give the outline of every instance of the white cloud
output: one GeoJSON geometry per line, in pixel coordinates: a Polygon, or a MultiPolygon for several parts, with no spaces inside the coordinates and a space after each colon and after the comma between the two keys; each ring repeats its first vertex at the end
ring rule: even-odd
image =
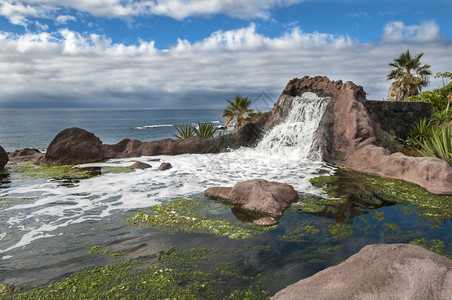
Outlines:
{"type": "Polygon", "coordinates": [[[403,42],[405,41],[422,42],[422,43],[443,40],[446,38],[441,34],[439,26],[433,21],[428,22],[424,22],[419,25],[413,25],[407,26],[402,22],[398,21],[394,21],[386,24],[381,39],[385,42],[403,42]]]}
{"type": "Polygon", "coordinates": [[[30,17],[37,17],[44,14],[44,10],[38,6],[25,5],[21,2],[11,1],[12,0],[7,0],[0,3],[0,15],[5,16],[12,24],[19,25],[26,27],[29,22],[27,18],[30,17]]]}
{"type": "Polygon", "coordinates": [[[369,99],[383,99],[390,84],[385,79],[389,70],[388,63],[408,48],[414,53],[424,52],[423,62],[431,64],[433,72],[452,70],[450,55],[452,51],[452,42],[443,40],[421,43],[416,36],[400,42],[361,44],[346,37],[322,33],[305,33],[296,28],[279,37],[271,38],[256,32],[255,24],[235,30],[214,32],[203,40],[194,43],[180,39],[175,46],[164,50],[155,49],[153,41],[141,41],[136,45],[113,44],[110,38],[94,34],[83,34],[65,29],[53,34],[48,33],[16,35],[7,33],[0,33],[0,107],[27,105],[65,105],[85,107],[94,105],[103,106],[144,107],[194,107],[223,106],[225,98],[240,94],[252,97],[264,91],[276,99],[288,81],[295,77],[325,75],[334,80],[352,81],[363,86],[369,94],[369,99]]]}
{"type": "Polygon", "coordinates": [[[74,21],[78,20],[73,16],[69,15],[60,15],[56,18],[55,23],[59,25],[63,25],[68,23],[68,21],[74,21]]]}
{"type": "MultiPolygon", "coordinates": [[[[101,17],[130,19],[136,16],[145,15],[157,15],[166,16],[180,20],[189,17],[196,16],[222,14],[238,18],[246,19],[251,18],[269,18],[271,9],[280,6],[289,6],[306,0],[191,0],[83,0],[4,0],[0,7],[0,14],[9,19],[11,23],[24,26],[29,23],[29,17],[35,17],[48,18],[63,8],[69,8],[101,17]]],[[[56,22],[64,23],[73,19],[66,16],[59,16],[56,22]]]]}

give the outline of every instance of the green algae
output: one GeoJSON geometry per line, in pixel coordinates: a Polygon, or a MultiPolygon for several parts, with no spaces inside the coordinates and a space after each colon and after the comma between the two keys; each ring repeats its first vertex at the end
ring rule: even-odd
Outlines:
{"type": "Polygon", "coordinates": [[[450,246],[446,248],[445,245],[444,241],[437,239],[428,240],[424,238],[420,238],[422,239],[416,239],[410,242],[410,244],[417,245],[422,247],[426,249],[449,258],[452,259],[452,255],[445,254],[445,249],[450,249],[451,244],[450,246]]]}
{"type": "Polygon", "coordinates": [[[110,173],[117,174],[132,173],[136,171],[128,167],[118,166],[109,166],[107,167],[102,167],[102,173],[105,174],[110,173]]]}
{"type": "Polygon", "coordinates": [[[67,298],[74,299],[268,299],[268,292],[263,287],[259,276],[250,276],[238,275],[239,268],[234,267],[234,264],[210,264],[211,260],[224,253],[224,250],[204,248],[194,248],[182,250],[172,248],[162,252],[160,259],[154,258],[143,258],[121,262],[101,267],[91,266],[85,267],[83,271],[74,274],[64,280],[51,283],[25,292],[5,290],[14,299],[63,299],[67,298]]]}
{"type": "MultiPolygon", "coordinates": [[[[160,230],[172,233],[177,232],[184,232],[212,234],[238,240],[243,239],[248,239],[273,229],[276,226],[268,227],[260,227],[240,222],[234,223],[219,217],[209,212],[210,208],[205,199],[189,199],[180,198],[171,200],[164,204],[156,205],[146,210],[141,211],[125,222],[140,225],[140,224],[150,226],[160,230]]],[[[216,208],[222,210],[227,208],[223,206],[216,208]]]]}
{"type": "Polygon", "coordinates": [[[8,168],[13,175],[14,173],[13,179],[25,179],[29,178],[50,179],[83,179],[93,177],[92,170],[75,168],[73,165],[36,165],[31,162],[24,162],[8,166],[8,168]]]}
{"type": "Polygon", "coordinates": [[[383,212],[379,212],[377,211],[373,213],[373,218],[377,219],[379,221],[383,221],[384,219],[384,214],[383,212]]]}
{"type": "MultiPolygon", "coordinates": [[[[323,176],[312,178],[309,182],[330,196],[339,197],[341,200],[336,203],[338,204],[350,202],[355,210],[354,213],[360,213],[356,209],[373,209],[392,204],[407,204],[415,207],[419,209],[416,214],[425,217],[434,222],[440,223],[442,220],[452,218],[452,196],[437,195],[433,194],[418,186],[403,181],[368,175],[344,169],[339,169],[334,176],[323,176]]],[[[307,213],[320,213],[329,211],[327,206],[336,205],[314,197],[308,197],[302,202],[306,203],[303,211],[307,213]]],[[[405,208],[407,214],[411,214],[412,208],[405,208]]]]}
{"type": "Polygon", "coordinates": [[[309,225],[301,224],[294,229],[290,231],[286,234],[281,236],[280,239],[284,241],[293,242],[302,242],[306,240],[306,237],[311,237],[314,235],[318,234],[321,230],[316,227],[312,225],[309,225]]]}
{"type": "Polygon", "coordinates": [[[345,223],[330,223],[328,227],[329,232],[334,239],[345,239],[353,235],[354,233],[353,224],[345,223]]]}

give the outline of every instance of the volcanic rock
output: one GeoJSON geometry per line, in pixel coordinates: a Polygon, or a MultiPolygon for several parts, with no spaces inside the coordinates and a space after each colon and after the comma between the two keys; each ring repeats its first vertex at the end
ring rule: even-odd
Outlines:
{"type": "Polygon", "coordinates": [[[9,154],[10,163],[19,163],[26,162],[30,161],[34,163],[38,163],[42,161],[44,159],[45,155],[45,154],[36,149],[24,148],[26,149],[16,150],[10,153],[9,154]]]}
{"type": "Polygon", "coordinates": [[[104,157],[101,140],[92,133],[80,128],[69,128],[59,132],[53,140],[52,140],[47,149],[44,162],[50,164],[69,164],[86,163],[100,161],[104,159],[104,157]]]}
{"type": "Polygon", "coordinates": [[[364,299],[393,299],[434,300],[451,299],[452,291],[452,260],[427,250],[419,246],[404,244],[379,244],[377,245],[368,245],[339,265],[328,268],[310,277],[293,284],[277,293],[271,299],[364,299]]]}
{"type": "Polygon", "coordinates": [[[3,169],[6,164],[8,163],[9,159],[7,152],[4,150],[2,146],[0,146],[0,169],[3,169]]]}
{"type": "Polygon", "coordinates": [[[159,166],[159,170],[162,171],[167,170],[172,168],[172,167],[171,163],[164,162],[159,166]]]}
{"type": "Polygon", "coordinates": [[[145,169],[152,168],[152,166],[146,163],[142,162],[137,162],[130,166],[131,169],[143,169],[141,170],[145,169]]]}
{"type": "MultiPolygon", "coordinates": [[[[221,200],[229,204],[238,206],[243,210],[254,212],[261,214],[267,215],[275,219],[279,218],[290,204],[298,199],[298,194],[291,185],[275,182],[271,182],[261,179],[255,179],[238,183],[232,187],[212,187],[207,189],[204,193],[207,196],[212,198],[221,200]]],[[[262,223],[268,223],[270,219],[261,220],[262,223]]]]}

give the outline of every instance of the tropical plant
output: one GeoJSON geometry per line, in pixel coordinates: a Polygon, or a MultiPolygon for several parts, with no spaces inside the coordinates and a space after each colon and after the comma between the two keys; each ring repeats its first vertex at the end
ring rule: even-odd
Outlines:
{"type": "Polygon", "coordinates": [[[414,58],[411,55],[408,49],[407,51],[403,53],[391,63],[388,65],[396,69],[390,71],[387,76],[387,80],[395,80],[391,85],[388,94],[388,100],[404,101],[409,96],[415,95],[421,92],[422,88],[427,86],[429,82],[428,77],[432,74],[430,70],[431,66],[427,64],[421,65],[420,60],[424,53],[417,54],[414,58]]]}
{"type": "Polygon", "coordinates": [[[426,119],[428,118],[422,118],[413,124],[407,135],[408,137],[405,143],[409,147],[411,147],[419,149],[421,146],[426,140],[430,135],[430,122],[426,119]]]}
{"type": "Polygon", "coordinates": [[[247,122],[256,120],[263,113],[249,108],[252,102],[248,97],[242,97],[237,94],[234,100],[235,101],[225,100],[229,103],[227,108],[223,111],[222,116],[226,118],[225,123],[225,127],[229,127],[234,121],[236,121],[235,128],[237,128],[243,125],[247,122]]]}
{"type": "Polygon", "coordinates": [[[197,136],[203,138],[210,138],[214,137],[214,135],[218,128],[214,127],[212,123],[204,122],[198,122],[197,125],[197,127],[193,127],[194,132],[196,135],[197,136]]]}
{"type": "Polygon", "coordinates": [[[445,127],[432,129],[431,135],[421,144],[421,148],[419,151],[422,155],[426,156],[430,156],[437,157],[444,160],[452,166],[452,126],[443,126],[445,127]]]}
{"type": "Polygon", "coordinates": [[[192,125],[188,123],[184,123],[177,127],[176,128],[178,135],[174,134],[174,136],[180,139],[186,139],[194,136],[194,134],[195,134],[193,125],[192,125]]]}

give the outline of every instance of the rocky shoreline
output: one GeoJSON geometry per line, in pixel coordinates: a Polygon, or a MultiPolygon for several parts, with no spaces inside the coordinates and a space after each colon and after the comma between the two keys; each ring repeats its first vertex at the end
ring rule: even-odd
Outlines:
{"type": "MultiPolygon", "coordinates": [[[[217,153],[244,146],[252,146],[261,139],[264,133],[278,124],[284,119],[294,100],[305,92],[331,97],[332,101],[322,117],[320,128],[324,140],[322,152],[325,161],[365,173],[406,181],[420,186],[432,193],[443,195],[452,195],[452,167],[442,160],[430,157],[408,157],[401,153],[392,153],[387,149],[377,146],[377,141],[382,130],[363,104],[366,100],[364,89],[351,82],[331,81],[325,77],[306,77],[290,80],[271,111],[263,114],[256,122],[246,124],[227,135],[206,139],[197,137],[181,140],[167,139],[149,142],[125,139],[113,145],[103,144],[97,136],[81,128],[69,128],[62,131],[51,141],[45,154],[33,149],[25,149],[7,153],[0,145],[0,170],[8,163],[30,161],[40,164],[77,164],[101,161],[107,159],[162,155],[175,155],[187,153],[217,153]]],[[[427,299],[446,299],[452,292],[452,260],[432,253],[419,247],[410,245],[374,245],[364,247],[361,252],[349,258],[346,262],[318,273],[291,286],[275,295],[273,299],[292,299],[301,294],[313,299],[329,297],[340,299],[361,298],[376,299],[383,295],[394,298],[427,299]]],[[[282,184],[274,182],[272,187],[267,186],[267,182],[250,182],[244,187],[219,187],[206,190],[205,195],[216,198],[266,216],[256,220],[256,225],[274,225],[283,212],[299,196],[286,185],[272,195],[274,187],[282,184]],[[269,196],[264,207],[249,195],[269,196]],[[243,194],[248,195],[245,202],[243,194]]],[[[147,166],[136,166],[143,169],[147,166]]]]}

